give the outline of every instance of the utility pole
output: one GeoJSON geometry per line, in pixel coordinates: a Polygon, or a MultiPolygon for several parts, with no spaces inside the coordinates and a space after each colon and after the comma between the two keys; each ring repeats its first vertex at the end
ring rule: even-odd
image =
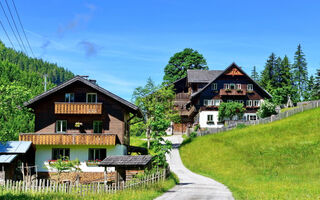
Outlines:
{"type": "Polygon", "coordinates": [[[44,92],[48,91],[47,90],[47,74],[44,74],[44,92]]]}

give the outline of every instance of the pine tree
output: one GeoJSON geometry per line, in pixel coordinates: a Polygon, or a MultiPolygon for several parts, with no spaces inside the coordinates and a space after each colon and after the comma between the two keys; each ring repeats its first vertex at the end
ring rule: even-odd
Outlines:
{"type": "Polygon", "coordinates": [[[292,80],[291,65],[289,60],[287,56],[285,54],[285,56],[282,60],[280,66],[280,74],[279,72],[280,78],[279,77],[281,85],[282,86],[292,86],[292,80]]]}
{"type": "Polygon", "coordinates": [[[272,88],[274,81],[274,70],[276,66],[276,57],[274,53],[272,53],[269,57],[267,61],[264,69],[261,74],[260,79],[261,86],[268,90],[272,88]]]}
{"type": "Polygon", "coordinates": [[[299,44],[295,53],[294,59],[293,70],[293,78],[295,86],[297,87],[300,100],[303,100],[304,98],[304,91],[307,87],[308,81],[307,62],[306,63],[305,55],[302,50],[301,47],[301,45],[299,44]]]}
{"type": "Polygon", "coordinates": [[[282,80],[281,76],[282,72],[282,68],[281,66],[282,60],[279,56],[275,61],[274,70],[274,74],[271,81],[272,81],[271,83],[272,89],[274,89],[278,88],[282,86],[282,80]]]}
{"type": "Polygon", "coordinates": [[[251,74],[251,78],[255,81],[259,81],[259,75],[257,71],[256,70],[256,66],[254,66],[251,74]]]}
{"type": "Polygon", "coordinates": [[[318,100],[319,98],[320,100],[320,69],[317,69],[315,81],[314,90],[314,96],[315,94],[314,99],[318,100]]]}

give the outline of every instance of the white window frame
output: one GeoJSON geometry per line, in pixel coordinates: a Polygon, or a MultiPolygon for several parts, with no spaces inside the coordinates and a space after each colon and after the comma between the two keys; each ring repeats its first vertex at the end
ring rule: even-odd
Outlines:
{"type": "Polygon", "coordinates": [[[230,87],[229,87],[231,90],[233,85],[233,89],[236,89],[236,84],[232,83],[230,83],[230,87]]]}
{"type": "Polygon", "coordinates": [[[212,90],[217,90],[217,83],[212,83],[211,86],[212,90]]]}
{"type": "Polygon", "coordinates": [[[207,122],[214,122],[213,117],[213,115],[212,114],[208,114],[207,117],[207,122]],[[208,119],[211,118],[211,120],[208,119]]]}
{"type": "Polygon", "coordinates": [[[67,124],[67,120],[57,120],[56,123],[56,133],[66,133],[67,129],[67,124]],[[66,123],[65,126],[66,124],[66,129],[64,132],[63,129],[63,123],[64,121],[66,123]],[[62,122],[62,123],[60,123],[60,126],[59,123],[59,122],[62,122]]]}
{"type": "Polygon", "coordinates": [[[260,107],[260,100],[253,100],[253,106],[256,107],[260,107]]]}
{"type": "Polygon", "coordinates": [[[65,102],[69,103],[74,102],[74,93],[65,93],[65,102]],[[69,94],[69,98],[67,102],[67,96],[66,98],[67,94],[69,94]],[[71,101],[71,94],[73,97],[73,101],[71,101]]]}
{"type": "Polygon", "coordinates": [[[230,89],[230,84],[224,84],[224,89],[230,89]]]}
{"type": "Polygon", "coordinates": [[[253,84],[247,84],[247,90],[249,91],[253,91],[253,84]]]}
{"type": "Polygon", "coordinates": [[[252,107],[253,103],[252,105],[252,100],[247,100],[246,105],[248,107],[252,107]]]}
{"type": "Polygon", "coordinates": [[[232,103],[234,101],[232,100],[227,100],[227,103],[232,103]]]}
{"type": "Polygon", "coordinates": [[[86,96],[86,103],[97,103],[97,97],[98,99],[97,94],[97,93],[87,93],[86,96]],[[89,95],[93,95],[94,94],[96,97],[95,102],[88,102],[88,97],[89,95]]]}
{"type": "Polygon", "coordinates": [[[241,89],[241,84],[237,84],[236,87],[236,89],[241,89]]]}
{"type": "Polygon", "coordinates": [[[219,99],[215,99],[214,102],[214,106],[219,106],[221,102],[221,100],[219,99]]]}

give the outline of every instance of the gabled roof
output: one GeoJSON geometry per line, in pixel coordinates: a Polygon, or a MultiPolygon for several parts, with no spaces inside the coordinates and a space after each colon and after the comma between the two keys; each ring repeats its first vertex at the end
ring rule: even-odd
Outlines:
{"type": "Polygon", "coordinates": [[[30,147],[31,146],[31,142],[29,141],[7,141],[9,142],[1,143],[0,144],[0,153],[7,153],[5,154],[14,153],[26,153],[30,147]]]}
{"type": "Polygon", "coordinates": [[[104,160],[100,162],[99,166],[144,166],[148,164],[151,161],[152,157],[153,156],[147,155],[139,155],[135,156],[127,155],[124,155],[120,156],[107,156],[104,160]]]}
{"type": "Polygon", "coordinates": [[[8,155],[0,155],[0,163],[11,163],[17,156],[17,154],[12,154],[8,155]]]}
{"type": "Polygon", "coordinates": [[[54,93],[58,91],[75,82],[79,81],[98,91],[115,100],[134,111],[140,116],[142,116],[142,114],[141,110],[137,106],[130,102],[125,100],[118,96],[99,86],[80,76],[75,76],[75,77],[51,89],[47,91],[24,103],[25,106],[30,106],[36,102],[48,96],[49,95],[54,93]]]}
{"type": "Polygon", "coordinates": [[[222,70],[187,70],[187,78],[189,83],[207,83],[214,79],[218,76],[224,71],[222,70]]]}
{"type": "Polygon", "coordinates": [[[230,65],[223,71],[217,76],[209,82],[206,86],[202,88],[198,91],[197,92],[192,94],[191,97],[191,99],[197,96],[198,95],[208,87],[217,79],[231,68],[235,67],[242,73],[246,76],[261,89],[271,98],[273,96],[264,89],[255,81],[242,70],[237,64],[233,62],[231,65],[230,65]]]}

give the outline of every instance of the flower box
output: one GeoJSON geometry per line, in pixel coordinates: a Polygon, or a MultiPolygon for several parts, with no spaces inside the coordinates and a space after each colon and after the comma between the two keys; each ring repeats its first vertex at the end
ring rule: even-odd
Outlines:
{"type": "Polygon", "coordinates": [[[227,93],[232,91],[230,90],[232,89],[225,89],[225,93],[226,91],[227,93]]]}
{"type": "Polygon", "coordinates": [[[240,93],[242,92],[242,89],[237,89],[237,92],[240,93]]]}
{"type": "Polygon", "coordinates": [[[253,90],[249,90],[248,89],[247,93],[251,94],[255,92],[253,90]]]}
{"type": "Polygon", "coordinates": [[[99,163],[100,165],[101,160],[96,159],[98,160],[90,160],[86,161],[86,165],[89,167],[97,167],[98,165],[99,163]]]}

